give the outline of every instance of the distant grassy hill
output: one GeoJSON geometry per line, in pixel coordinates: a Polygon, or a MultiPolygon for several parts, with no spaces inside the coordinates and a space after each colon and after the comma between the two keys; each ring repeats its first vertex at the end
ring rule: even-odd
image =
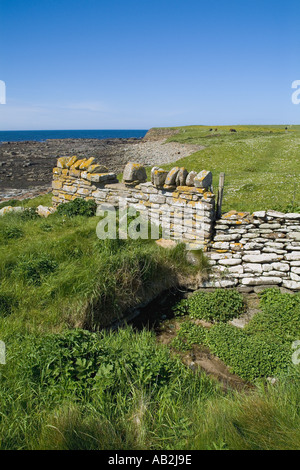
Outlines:
{"type": "MultiPolygon", "coordinates": [[[[176,162],[177,166],[184,166],[189,170],[198,170],[207,169],[212,171],[214,177],[213,182],[215,189],[218,185],[219,173],[225,171],[225,189],[223,210],[235,209],[249,211],[268,209],[286,210],[290,211],[297,210],[300,204],[300,126],[283,126],[192,126],[164,129],[150,129],[149,136],[154,139],[156,134],[161,136],[168,135],[167,142],[177,142],[204,145],[206,148],[176,162]],[[232,127],[237,132],[229,132],[232,127]]],[[[174,166],[173,164],[163,166],[168,169],[174,166]]]]}

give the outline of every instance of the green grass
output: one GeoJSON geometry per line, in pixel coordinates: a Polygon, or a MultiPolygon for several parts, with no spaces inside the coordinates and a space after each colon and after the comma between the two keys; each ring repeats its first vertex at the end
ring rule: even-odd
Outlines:
{"type": "MultiPolygon", "coordinates": [[[[153,333],[126,328],[115,332],[94,332],[121,316],[122,312],[177,282],[177,273],[187,276],[207,267],[200,255],[198,268],[186,263],[184,247],[180,244],[174,250],[164,250],[151,241],[100,240],[95,236],[98,218],[82,215],[54,214],[45,219],[35,217],[32,211],[21,214],[9,214],[0,218],[0,338],[7,345],[7,365],[0,365],[0,449],[108,449],[115,450],[154,449],[251,449],[256,450],[299,449],[300,435],[300,382],[299,367],[291,366],[291,342],[300,338],[299,313],[299,296],[268,291],[261,296],[261,312],[255,316],[243,331],[225,322],[243,310],[241,299],[217,297],[208,302],[202,297],[199,305],[194,301],[191,306],[195,318],[208,318],[215,323],[209,330],[188,320],[183,322],[173,347],[187,351],[195,344],[205,344],[240,376],[255,383],[252,388],[244,392],[223,391],[217,383],[202,373],[192,373],[167,347],[157,344],[153,333]],[[267,375],[276,375],[277,380],[274,386],[265,380],[267,375]]],[[[258,210],[267,208],[293,210],[299,206],[299,127],[294,126],[286,133],[283,126],[234,126],[238,133],[229,133],[229,128],[219,127],[213,138],[208,127],[191,126],[183,128],[168,140],[201,144],[207,148],[175,163],[191,170],[212,169],[216,189],[220,172],[225,171],[226,181],[223,210],[258,210]]],[[[8,201],[4,205],[21,205],[25,208],[51,204],[50,194],[20,203],[8,201]]],[[[178,313],[186,313],[187,306],[185,302],[178,313]]]]}
{"type": "Polygon", "coordinates": [[[204,169],[212,171],[213,175],[213,185],[216,192],[218,186],[219,174],[225,171],[225,185],[223,211],[235,210],[252,212],[256,210],[274,209],[279,210],[294,210],[300,207],[300,126],[291,126],[286,133],[285,126],[217,126],[218,131],[209,132],[210,126],[189,126],[185,127],[175,128],[179,133],[168,138],[166,142],[175,142],[204,145],[206,148],[171,164],[162,167],[170,170],[173,166],[184,166],[189,170],[200,171],[204,169]],[[236,133],[228,132],[231,127],[237,129],[236,133]]]}
{"type": "MultiPolygon", "coordinates": [[[[162,167],[170,170],[173,166],[184,166],[189,170],[202,171],[204,168],[213,172],[213,185],[216,193],[220,174],[225,171],[225,185],[223,205],[224,212],[234,209],[240,211],[252,211],[270,209],[289,211],[298,211],[300,206],[300,126],[289,126],[286,132],[285,125],[279,126],[231,126],[191,126],[172,128],[177,133],[167,138],[167,142],[177,142],[204,145],[205,149],[162,167]],[[235,128],[238,132],[230,133],[229,128],[235,128]],[[209,128],[217,128],[219,130],[210,132],[209,128]]],[[[51,195],[44,195],[32,200],[19,201],[0,203],[0,208],[6,205],[21,205],[28,207],[41,204],[46,205],[51,205],[51,195]]],[[[149,180],[151,167],[147,171],[149,180]]],[[[122,174],[118,178],[122,180],[122,174]]]]}
{"type": "Polygon", "coordinates": [[[158,246],[151,240],[99,240],[96,235],[96,228],[99,218],[82,216],[70,217],[54,214],[45,219],[39,218],[24,217],[24,213],[12,213],[0,218],[0,294],[11,300],[12,305],[8,309],[10,314],[0,315],[0,335],[5,337],[10,328],[37,330],[60,330],[65,327],[83,326],[96,329],[104,326],[119,318],[124,311],[142,301],[148,296],[171,286],[176,282],[176,272],[194,273],[197,269],[186,262],[184,245],[177,245],[173,250],[166,250],[158,246]]]}
{"type": "MultiPolygon", "coordinates": [[[[230,316],[227,310],[235,296],[229,296],[230,291],[220,290],[210,293],[202,293],[193,295],[187,300],[185,305],[179,304],[175,312],[184,313],[183,308],[184,306],[188,318],[183,322],[177,335],[172,342],[172,347],[180,351],[186,351],[192,348],[193,344],[209,346],[210,351],[221,359],[230,367],[231,371],[246,380],[253,382],[259,378],[276,377],[295,368],[292,362],[292,343],[300,338],[300,294],[283,294],[277,289],[267,289],[261,294],[260,303],[261,311],[255,315],[243,329],[238,328],[227,322],[230,316]],[[194,324],[192,320],[196,318],[199,319],[210,320],[214,322],[210,329],[206,329],[201,325],[194,324]],[[215,316],[212,315],[212,304],[217,304],[215,308],[215,316]],[[220,316],[219,312],[223,310],[224,314],[220,316]],[[222,294],[216,297],[216,293],[222,294]]],[[[240,313],[244,313],[242,303],[237,297],[241,294],[236,293],[235,305],[240,313]]],[[[233,311],[235,306],[231,306],[233,314],[230,318],[239,316],[233,311]]]]}
{"type": "Polygon", "coordinates": [[[121,450],[150,449],[154,450],[195,449],[299,449],[300,412],[299,407],[300,380],[299,371],[282,377],[275,385],[258,385],[255,389],[242,393],[222,391],[218,385],[204,374],[194,373],[183,365],[176,357],[171,358],[167,347],[157,344],[153,332],[134,332],[130,327],[116,332],[91,333],[81,330],[73,330],[59,334],[13,336],[7,341],[8,358],[6,366],[0,366],[0,403],[1,409],[0,432],[0,449],[58,449],[85,450],[98,449],[121,450]]]}
{"type": "Polygon", "coordinates": [[[24,199],[23,200],[11,199],[0,203],[0,209],[7,206],[14,206],[12,207],[20,206],[26,208],[31,208],[31,207],[35,208],[39,206],[40,205],[48,206],[52,206],[52,193],[48,193],[43,195],[32,198],[24,199]]]}

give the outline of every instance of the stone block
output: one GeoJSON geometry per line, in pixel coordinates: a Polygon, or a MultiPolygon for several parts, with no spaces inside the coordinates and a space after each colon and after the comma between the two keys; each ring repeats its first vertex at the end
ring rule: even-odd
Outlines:
{"type": "Polygon", "coordinates": [[[175,182],[176,186],[185,186],[186,182],[186,179],[188,175],[188,171],[183,167],[182,166],[179,170],[179,172],[177,174],[175,182]]]}
{"type": "Polygon", "coordinates": [[[71,166],[78,160],[77,156],[73,156],[70,158],[69,159],[66,164],[67,168],[73,167],[71,166]]]}
{"type": "Polygon", "coordinates": [[[52,184],[52,188],[58,190],[62,188],[62,181],[58,181],[60,180],[56,181],[53,181],[52,184]]]}
{"type": "Polygon", "coordinates": [[[109,173],[108,168],[103,165],[97,164],[93,164],[95,165],[91,165],[87,168],[87,172],[90,173],[109,173]]]}
{"type": "Polygon", "coordinates": [[[163,187],[168,173],[167,171],[160,168],[154,167],[151,172],[151,179],[153,183],[154,186],[158,188],[162,188],[163,187]]]}
{"type": "Polygon", "coordinates": [[[194,185],[194,180],[197,175],[197,172],[196,171],[192,171],[190,172],[189,172],[186,178],[186,186],[191,187],[195,186],[194,185]]]}
{"type": "Polygon", "coordinates": [[[279,285],[282,283],[282,279],[279,277],[272,277],[263,276],[259,277],[251,277],[243,278],[242,280],[242,284],[248,286],[270,285],[279,285]]]}
{"type": "Polygon", "coordinates": [[[85,170],[83,171],[87,170],[90,165],[92,165],[95,160],[95,159],[96,158],[92,157],[88,159],[84,159],[80,165],[79,168],[81,170],[85,170]]]}
{"type": "Polygon", "coordinates": [[[194,179],[194,186],[198,188],[209,188],[212,184],[212,174],[211,172],[206,170],[202,170],[201,172],[197,174],[197,175],[194,179]]]}
{"type": "Polygon", "coordinates": [[[165,186],[163,187],[176,187],[176,179],[180,169],[179,167],[173,167],[168,173],[165,182],[165,186]]]}
{"type": "Polygon", "coordinates": [[[279,255],[271,253],[265,253],[267,254],[251,255],[246,255],[243,257],[243,261],[245,262],[252,263],[266,263],[278,261],[283,258],[279,256],[279,255]]]}
{"type": "Polygon", "coordinates": [[[67,168],[67,163],[69,159],[69,157],[60,157],[59,159],[58,157],[57,163],[57,167],[63,169],[67,168]]]}
{"type": "Polygon", "coordinates": [[[125,183],[137,183],[135,184],[143,183],[147,180],[147,176],[145,168],[140,164],[139,163],[129,162],[125,167],[123,174],[123,179],[125,183]]]}

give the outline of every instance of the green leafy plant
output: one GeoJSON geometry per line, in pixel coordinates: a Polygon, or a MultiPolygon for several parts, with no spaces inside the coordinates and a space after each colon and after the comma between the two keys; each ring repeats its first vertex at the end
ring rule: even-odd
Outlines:
{"type": "Polygon", "coordinates": [[[220,324],[212,327],[209,332],[209,336],[208,340],[210,351],[221,359],[231,367],[232,371],[246,380],[252,381],[260,377],[272,377],[287,371],[291,363],[291,353],[290,344],[282,344],[277,342],[275,338],[265,338],[254,335],[249,335],[244,331],[228,324],[220,324]]]}
{"type": "Polygon", "coordinates": [[[192,348],[193,344],[202,345],[207,345],[207,338],[208,330],[201,326],[194,323],[190,321],[186,321],[181,324],[176,337],[172,340],[171,345],[173,348],[179,351],[186,351],[192,348]]]}
{"type": "Polygon", "coordinates": [[[29,208],[26,208],[18,214],[21,220],[25,220],[38,219],[39,217],[39,216],[35,208],[31,207],[27,207],[29,208]]]}
{"type": "Polygon", "coordinates": [[[291,342],[297,339],[300,339],[300,295],[298,294],[281,293],[279,289],[272,288],[264,290],[260,295],[260,304],[261,312],[255,315],[251,322],[246,326],[245,330],[248,334],[257,335],[264,337],[271,335],[281,342],[291,342]]]}
{"type": "Polygon", "coordinates": [[[201,319],[209,321],[221,322],[225,322],[232,318],[236,317],[243,313],[245,308],[244,304],[243,297],[239,292],[233,289],[218,289],[213,292],[198,292],[188,298],[190,299],[180,301],[174,308],[174,312],[176,316],[179,316],[187,314],[194,319],[201,319]]]}
{"type": "Polygon", "coordinates": [[[67,203],[60,204],[57,209],[57,213],[60,215],[64,215],[70,217],[78,216],[79,215],[89,217],[93,217],[96,213],[97,205],[94,200],[86,200],[81,198],[77,198],[67,203]]]}
{"type": "Polygon", "coordinates": [[[1,231],[2,238],[5,240],[9,240],[16,239],[23,237],[24,233],[22,229],[16,226],[11,226],[9,225],[2,228],[1,231]]]}
{"type": "Polygon", "coordinates": [[[187,299],[182,299],[173,307],[172,308],[173,312],[176,317],[184,316],[188,314],[189,312],[189,300],[187,299]]]}

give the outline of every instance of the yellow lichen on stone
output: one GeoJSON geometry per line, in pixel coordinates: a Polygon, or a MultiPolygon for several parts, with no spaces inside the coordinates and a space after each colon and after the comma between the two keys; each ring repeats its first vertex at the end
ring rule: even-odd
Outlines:
{"type": "Polygon", "coordinates": [[[85,161],[81,164],[79,168],[82,170],[87,170],[87,168],[96,160],[94,159],[96,158],[92,157],[87,160],[85,158],[85,161]]]}
{"type": "Polygon", "coordinates": [[[229,211],[228,213],[221,215],[223,216],[221,217],[226,219],[231,217],[231,216],[236,214],[236,211],[234,210],[229,211]]]}
{"type": "Polygon", "coordinates": [[[52,188],[57,190],[62,188],[62,184],[64,183],[60,182],[62,181],[56,180],[52,182],[52,188]]]}
{"type": "Polygon", "coordinates": [[[75,178],[80,178],[81,173],[80,170],[75,169],[71,168],[69,172],[70,176],[77,177],[75,178]]]}
{"type": "Polygon", "coordinates": [[[79,169],[80,165],[85,162],[86,162],[86,158],[78,160],[71,166],[71,169],[79,169]]]}
{"type": "Polygon", "coordinates": [[[204,192],[203,199],[204,200],[206,200],[211,198],[215,198],[215,195],[214,194],[210,192],[206,192],[205,194],[204,192]]]}
{"type": "Polygon", "coordinates": [[[177,189],[178,191],[183,192],[189,193],[198,192],[203,193],[204,191],[204,189],[202,188],[197,188],[190,186],[178,186],[177,189]]]}
{"type": "Polygon", "coordinates": [[[52,199],[52,203],[55,204],[59,204],[60,202],[60,198],[55,196],[53,196],[52,199]]]}
{"type": "Polygon", "coordinates": [[[59,159],[58,157],[57,163],[57,167],[59,168],[63,168],[61,169],[67,168],[67,163],[69,159],[69,157],[61,157],[59,159]]]}
{"type": "Polygon", "coordinates": [[[90,165],[87,169],[88,173],[96,173],[100,174],[107,173],[109,172],[107,167],[97,164],[93,164],[95,165],[90,165]]]}
{"type": "Polygon", "coordinates": [[[66,165],[69,169],[78,159],[77,156],[72,156],[68,161],[66,164],[66,165]]]}

